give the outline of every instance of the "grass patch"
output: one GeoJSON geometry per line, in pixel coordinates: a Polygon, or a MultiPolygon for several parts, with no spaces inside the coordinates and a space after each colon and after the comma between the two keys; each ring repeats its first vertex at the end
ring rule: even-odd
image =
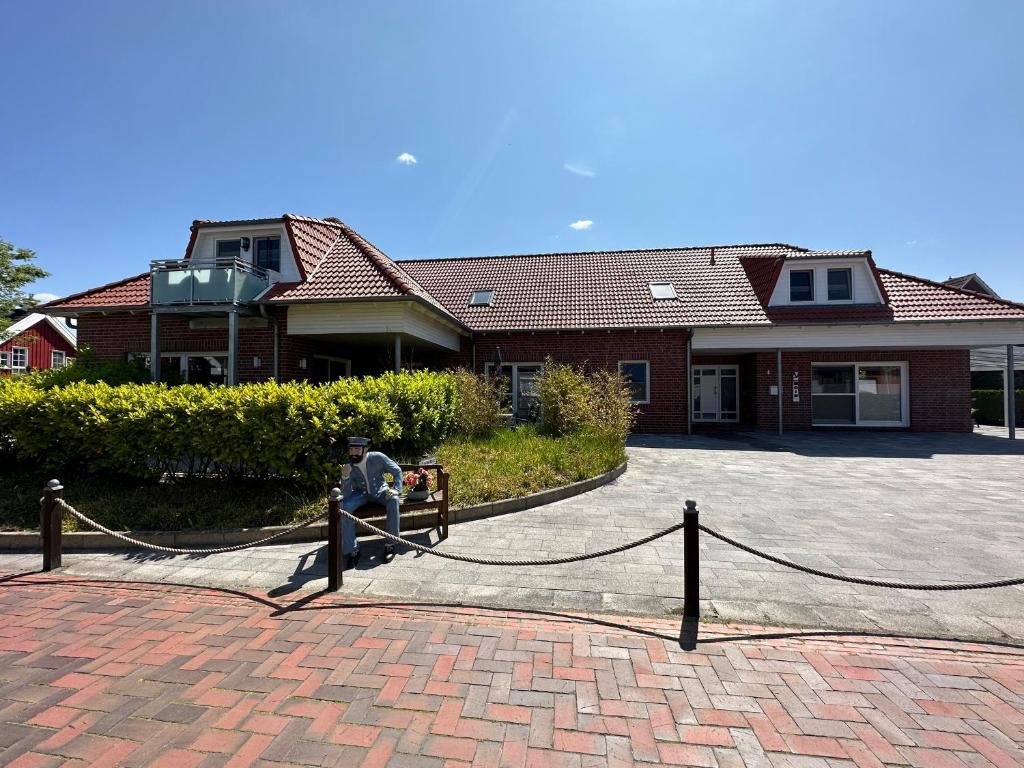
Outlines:
{"type": "MultiPolygon", "coordinates": [[[[149,482],[113,475],[85,475],[62,478],[68,503],[90,517],[115,530],[167,530],[236,528],[289,524],[307,519],[325,508],[327,492],[317,493],[306,487],[282,481],[232,481],[197,479],[175,482],[149,482]]],[[[437,450],[438,459],[451,474],[451,506],[465,506],[519,496],[589,478],[617,467],[626,457],[621,441],[615,436],[586,432],[555,438],[540,435],[532,428],[504,429],[487,438],[450,440],[437,450]]],[[[48,477],[36,467],[16,464],[5,457],[0,463],[0,485],[6,492],[0,496],[0,530],[39,530],[39,498],[48,477]]],[[[66,518],[64,525],[67,531],[86,529],[73,518],[66,518]]]]}
{"type": "Polygon", "coordinates": [[[454,440],[446,442],[437,453],[439,462],[450,472],[451,502],[453,506],[466,506],[520,496],[590,478],[614,468],[627,458],[622,443],[618,436],[586,431],[560,437],[541,436],[531,427],[522,427],[516,430],[501,429],[489,438],[473,440],[454,440]]]}

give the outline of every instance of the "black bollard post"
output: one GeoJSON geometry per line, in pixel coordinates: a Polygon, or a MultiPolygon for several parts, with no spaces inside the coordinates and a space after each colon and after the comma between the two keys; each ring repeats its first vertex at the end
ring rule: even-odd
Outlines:
{"type": "Polygon", "coordinates": [[[697,631],[700,616],[699,603],[699,515],[695,500],[685,500],[684,521],[684,596],[683,619],[681,626],[679,642],[681,647],[686,650],[696,649],[697,631]]]}
{"type": "Polygon", "coordinates": [[[343,584],[341,542],[341,490],[335,486],[330,492],[328,504],[328,591],[338,591],[343,584]]]}
{"type": "Polygon", "coordinates": [[[41,519],[41,530],[43,545],[43,571],[49,571],[62,568],[62,517],[61,510],[57,507],[56,500],[62,495],[63,487],[56,478],[48,482],[44,489],[41,519]]]}

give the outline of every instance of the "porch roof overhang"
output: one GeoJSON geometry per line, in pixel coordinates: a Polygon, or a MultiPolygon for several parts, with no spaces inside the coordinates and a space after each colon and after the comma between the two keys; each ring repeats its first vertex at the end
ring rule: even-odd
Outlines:
{"type": "Polygon", "coordinates": [[[468,330],[436,312],[413,297],[400,297],[393,299],[330,301],[310,301],[287,304],[287,326],[289,335],[340,338],[349,338],[355,341],[377,335],[399,336],[419,340],[432,345],[455,351],[460,350],[460,336],[468,336],[468,330]]]}

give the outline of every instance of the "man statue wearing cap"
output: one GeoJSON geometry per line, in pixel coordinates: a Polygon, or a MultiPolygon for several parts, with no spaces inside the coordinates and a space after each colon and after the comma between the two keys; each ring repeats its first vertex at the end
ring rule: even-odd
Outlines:
{"type": "MultiPolygon", "coordinates": [[[[386,507],[386,530],[393,535],[399,535],[399,510],[402,475],[399,465],[384,453],[367,450],[370,440],[364,437],[349,437],[348,442],[348,464],[342,466],[342,508],[352,514],[367,503],[376,502],[386,507]],[[391,474],[393,485],[389,485],[385,479],[385,473],[391,474]]],[[[343,516],[341,522],[342,552],[345,557],[345,568],[355,567],[360,557],[354,521],[343,516]]],[[[384,547],[384,561],[389,562],[394,558],[395,546],[389,542],[384,547]]]]}

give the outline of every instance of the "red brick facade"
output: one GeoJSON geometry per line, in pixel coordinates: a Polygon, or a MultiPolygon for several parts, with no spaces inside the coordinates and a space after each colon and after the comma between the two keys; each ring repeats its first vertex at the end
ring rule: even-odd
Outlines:
{"type": "Polygon", "coordinates": [[[636,430],[640,432],[686,432],[686,351],[688,330],[639,330],[604,331],[482,333],[475,336],[473,341],[463,341],[465,347],[461,355],[450,357],[449,364],[470,367],[475,346],[476,371],[482,373],[486,364],[494,360],[496,347],[500,347],[503,363],[542,362],[548,356],[557,361],[597,369],[617,370],[619,360],[645,360],[649,362],[650,380],[650,403],[640,406],[636,430]]]}
{"type": "MultiPolygon", "coordinates": [[[[650,403],[639,406],[637,432],[686,432],[689,400],[686,371],[687,330],[606,331],[479,333],[472,339],[463,338],[461,352],[429,355],[405,347],[402,364],[434,368],[464,366],[482,373],[499,346],[504,363],[539,363],[549,356],[556,361],[615,371],[621,360],[647,360],[650,367],[650,403]]],[[[819,362],[908,361],[910,431],[970,431],[970,363],[968,350],[848,350],[832,352],[783,352],[784,429],[811,430],[811,363],[819,362]],[[792,402],[793,372],[799,373],[800,402],[792,402]]],[[[694,354],[694,365],[737,364],[740,378],[740,418],[738,424],[696,424],[695,429],[738,428],[777,429],[777,398],[768,391],[775,383],[775,352],[766,352],[714,356],[694,354]]],[[[313,354],[332,355],[352,360],[353,375],[381,372],[394,366],[391,347],[386,340],[375,346],[346,347],[288,334],[285,312],[273,313],[279,336],[279,377],[282,381],[311,378],[313,354]],[[308,367],[299,368],[304,357],[308,367]]],[[[123,360],[128,353],[149,353],[150,320],[147,314],[119,314],[103,316],[85,315],[79,319],[79,344],[91,347],[100,358],[123,360]]],[[[227,329],[190,330],[187,318],[169,315],[161,317],[161,350],[165,353],[227,351],[227,329]]],[[[273,322],[263,328],[242,328],[239,334],[239,380],[245,382],[265,380],[273,376],[273,322]],[[261,357],[262,367],[253,368],[253,357],[261,357]]]]}

